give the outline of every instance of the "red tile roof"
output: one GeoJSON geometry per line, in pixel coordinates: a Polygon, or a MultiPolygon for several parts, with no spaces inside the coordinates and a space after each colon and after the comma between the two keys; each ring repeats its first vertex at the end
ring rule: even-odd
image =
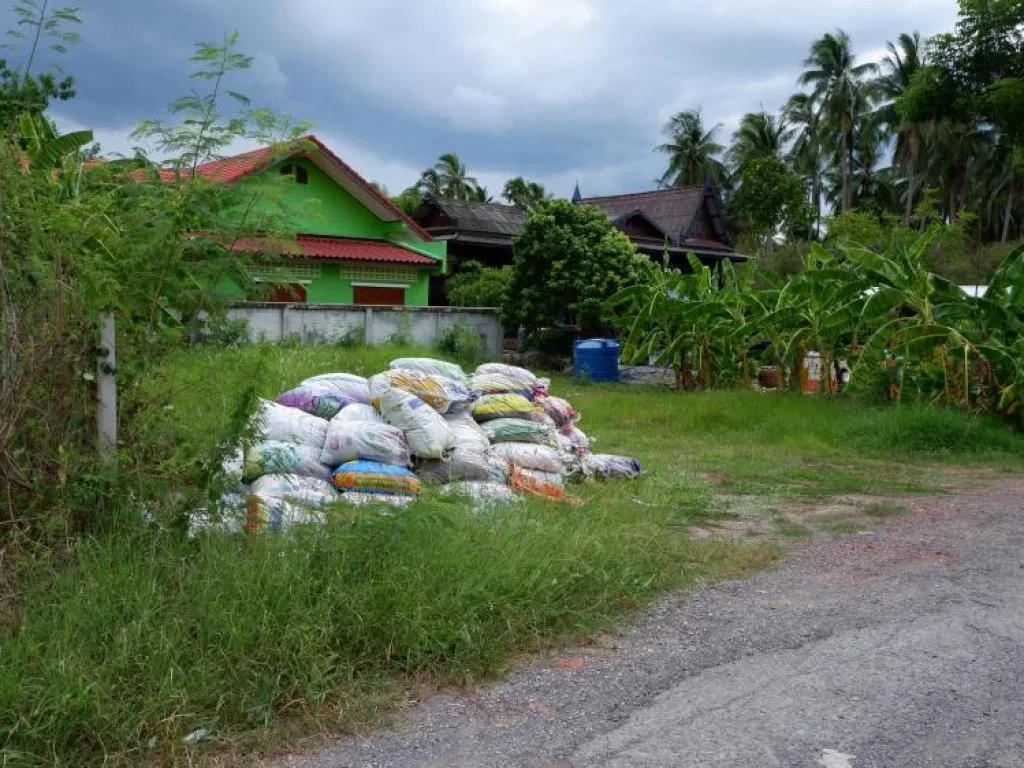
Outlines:
{"type": "Polygon", "coordinates": [[[440,260],[423,255],[389,242],[328,237],[300,236],[296,239],[306,256],[317,258],[397,263],[428,266],[440,266],[440,260]]]}
{"type": "Polygon", "coordinates": [[[197,166],[196,173],[209,180],[231,184],[263,167],[272,158],[272,147],[268,146],[237,155],[205,163],[197,166]]]}
{"type": "Polygon", "coordinates": [[[294,255],[318,259],[354,261],[422,266],[441,266],[441,261],[389,242],[324,236],[300,235],[295,240],[296,248],[288,246],[282,248],[271,243],[252,240],[240,240],[234,243],[232,249],[242,251],[285,251],[294,255]]]}
{"type": "MultiPolygon", "coordinates": [[[[197,166],[196,173],[208,180],[230,184],[264,168],[273,161],[297,154],[309,154],[299,150],[289,152],[274,154],[275,146],[267,146],[241,154],[208,162],[197,166]]],[[[322,156],[337,167],[364,191],[392,212],[412,230],[426,240],[434,240],[432,236],[350,166],[343,161],[313,134],[301,138],[295,145],[301,146],[302,142],[312,143],[322,156]]],[[[171,181],[175,180],[175,171],[168,169],[160,169],[161,181],[171,181]]],[[[145,179],[145,172],[135,177],[139,180],[145,179]]],[[[186,177],[191,173],[183,171],[181,176],[186,177]]]]}

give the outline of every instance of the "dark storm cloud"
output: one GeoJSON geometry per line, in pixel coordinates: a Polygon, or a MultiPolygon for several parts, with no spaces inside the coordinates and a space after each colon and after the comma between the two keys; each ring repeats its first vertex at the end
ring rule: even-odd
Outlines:
{"type": "Polygon", "coordinates": [[[256,57],[255,67],[234,85],[261,103],[313,121],[320,134],[366,174],[396,189],[406,185],[441,152],[456,151],[494,192],[508,174],[520,173],[543,180],[565,195],[576,178],[590,194],[648,187],[661,170],[661,160],[650,151],[667,116],[680,108],[702,106],[707,124],[722,123],[724,140],[744,111],[777,108],[792,91],[811,39],[839,26],[852,33],[859,54],[877,56],[899,32],[918,30],[927,35],[951,26],[956,17],[954,0],[835,0],[810,4],[796,0],[722,0],[716,4],[657,0],[439,0],[426,3],[389,0],[82,0],[83,41],[62,63],[79,80],[79,98],[54,110],[63,121],[97,128],[110,149],[127,149],[121,136],[142,118],[160,116],[169,100],[188,89],[192,44],[239,28],[245,50],[256,57]]]}

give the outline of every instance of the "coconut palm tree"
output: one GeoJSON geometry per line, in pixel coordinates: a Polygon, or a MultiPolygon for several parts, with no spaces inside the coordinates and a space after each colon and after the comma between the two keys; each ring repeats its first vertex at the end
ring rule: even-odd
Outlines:
{"type": "Polygon", "coordinates": [[[421,191],[436,197],[457,200],[473,200],[479,197],[479,186],[476,179],[470,176],[464,163],[453,153],[442,154],[433,167],[424,171],[417,185],[421,191]]]}
{"type": "Polygon", "coordinates": [[[793,132],[788,125],[785,114],[777,116],[763,111],[745,114],[732,138],[732,143],[727,156],[734,170],[738,170],[747,162],[752,159],[772,156],[781,158],[785,146],[792,136],[793,132]]]}
{"type": "Polygon", "coordinates": [[[824,140],[820,107],[817,98],[812,94],[799,93],[792,96],[783,109],[786,122],[790,125],[794,140],[789,155],[789,161],[794,170],[809,182],[811,201],[817,213],[816,222],[819,229],[821,224],[821,200],[824,151],[824,140]]]}
{"type": "Polygon", "coordinates": [[[527,208],[532,208],[539,202],[548,196],[544,188],[540,183],[526,181],[523,177],[519,176],[508,180],[503,188],[502,197],[511,204],[527,208]]]}
{"type": "Polygon", "coordinates": [[[799,78],[800,84],[811,87],[814,94],[821,103],[823,120],[837,136],[840,150],[840,164],[842,184],[842,211],[849,211],[853,204],[852,162],[855,120],[859,103],[870,96],[870,85],[866,79],[877,72],[877,65],[873,63],[858,64],[848,34],[840,29],[834,34],[829,32],[812,44],[809,55],[804,64],[807,68],[799,78]]]}
{"type": "Polygon", "coordinates": [[[937,124],[929,158],[929,176],[943,190],[946,218],[950,224],[956,223],[959,214],[968,204],[968,192],[972,189],[977,190],[977,184],[972,187],[971,182],[984,167],[984,159],[991,148],[994,137],[990,131],[973,122],[943,121],[937,124]]]}
{"type": "Polygon", "coordinates": [[[492,203],[493,199],[488,192],[487,188],[481,185],[475,184],[470,188],[466,194],[465,200],[473,202],[492,203]]]}
{"type": "Polygon", "coordinates": [[[934,131],[934,127],[931,123],[916,122],[905,119],[898,106],[899,99],[905,95],[918,72],[928,64],[919,33],[910,34],[904,33],[899,36],[896,43],[889,42],[887,46],[889,53],[881,62],[881,73],[876,82],[879,97],[884,100],[877,112],[878,117],[886,128],[890,137],[894,137],[893,166],[900,169],[907,177],[907,186],[904,204],[903,220],[904,226],[910,226],[917,191],[918,171],[925,148],[934,131]]]}
{"type": "Polygon", "coordinates": [[[715,140],[722,124],[717,124],[709,130],[705,130],[701,110],[683,110],[670,118],[663,131],[669,141],[656,147],[655,151],[669,155],[668,167],[658,183],[667,187],[703,184],[708,179],[719,185],[726,180],[726,170],[719,157],[725,148],[715,140]]]}

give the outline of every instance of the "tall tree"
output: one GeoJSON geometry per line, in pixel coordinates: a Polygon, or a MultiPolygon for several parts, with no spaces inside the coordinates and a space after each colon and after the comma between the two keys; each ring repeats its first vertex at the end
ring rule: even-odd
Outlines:
{"type": "Polygon", "coordinates": [[[790,163],[796,172],[808,180],[810,188],[810,199],[816,213],[816,225],[820,230],[821,222],[821,205],[824,150],[824,139],[820,106],[814,94],[799,93],[792,96],[784,107],[785,118],[792,128],[794,141],[790,151],[790,163]]]}
{"type": "Polygon", "coordinates": [[[777,116],[763,111],[745,114],[741,120],[738,129],[734,132],[727,156],[734,170],[739,171],[749,160],[771,157],[780,158],[793,133],[787,122],[785,114],[777,116]]]}
{"type": "Polygon", "coordinates": [[[717,136],[722,126],[718,123],[709,130],[705,130],[701,110],[683,110],[670,118],[662,131],[669,141],[656,147],[655,151],[668,155],[668,167],[659,182],[665,187],[697,185],[709,180],[720,186],[726,179],[726,169],[719,157],[725,148],[717,142],[717,136]]]}
{"type": "Polygon", "coordinates": [[[435,197],[457,200],[477,200],[480,195],[480,187],[476,179],[468,174],[467,166],[453,153],[442,154],[433,167],[424,171],[417,185],[420,190],[435,197]]]}
{"type": "Polygon", "coordinates": [[[910,226],[917,192],[918,170],[925,147],[933,132],[934,122],[909,120],[897,107],[898,102],[910,88],[916,76],[927,64],[926,55],[918,32],[912,34],[902,33],[895,43],[888,42],[888,55],[881,61],[881,73],[877,81],[878,94],[883,101],[878,110],[878,116],[889,135],[895,139],[893,154],[893,166],[901,171],[906,177],[906,187],[903,216],[903,226],[910,226]]]}
{"type": "Polygon", "coordinates": [[[867,78],[875,74],[878,68],[874,63],[858,64],[849,35],[841,29],[834,33],[828,33],[812,44],[810,54],[804,63],[807,68],[799,78],[800,84],[812,87],[814,95],[820,100],[825,121],[838,137],[842,186],[842,211],[849,211],[853,206],[853,196],[852,163],[855,121],[858,107],[869,95],[867,78]]]}
{"type": "Polygon", "coordinates": [[[517,205],[529,209],[535,207],[539,202],[548,196],[544,188],[540,183],[526,181],[521,175],[507,181],[503,189],[502,196],[506,201],[513,205],[517,205]]]}

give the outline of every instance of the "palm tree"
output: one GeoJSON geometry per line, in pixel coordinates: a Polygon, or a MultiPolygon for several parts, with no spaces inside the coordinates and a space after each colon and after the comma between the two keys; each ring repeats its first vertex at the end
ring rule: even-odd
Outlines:
{"type": "Polygon", "coordinates": [[[820,106],[816,97],[812,94],[799,93],[792,96],[783,109],[784,118],[790,126],[795,139],[790,151],[790,162],[795,171],[810,182],[811,201],[817,213],[817,229],[821,227],[821,203],[824,148],[820,106]]]}
{"type": "Polygon", "coordinates": [[[503,189],[502,197],[511,204],[530,209],[548,196],[544,188],[540,183],[526,181],[521,175],[507,181],[503,189]]]}
{"type": "Polygon", "coordinates": [[[752,159],[772,156],[780,158],[786,144],[792,136],[793,132],[788,126],[785,114],[779,116],[763,111],[745,114],[732,138],[732,144],[727,154],[729,160],[734,170],[738,170],[747,162],[752,159]]]}
{"type": "Polygon", "coordinates": [[[946,217],[950,224],[956,223],[960,211],[967,206],[971,180],[984,166],[984,159],[990,150],[993,139],[991,132],[972,122],[942,121],[936,125],[934,141],[931,146],[929,175],[938,182],[943,192],[946,217]]]}
{"type": "Polygon", "coordinates": [[[890,135],[895,137],[893,166],[902,170],[906,174],[907,182],[903,218],[904,226],[910,227],[917,190],[917,173],[925,145],[933,132],[933,126],[927,123],[906,120],[899,110],[898,101],[908,91],[915,76],[927,63],[919,32],[911,34],[902,33],[896,43],[889,42],[887,46],[889,52],[881,64],[881,75],[876,82],[880,98],[885,100],[877,113],[890,135]]]}
{"type": "Polygon", "coordinates": [[[699,185],[709,180],[718,185],[726,179],[726,169],[718,157],[725,148],[715,140],[722,124],[717,124],[705,132],[701,110],[683,110],[671,117],[662,132],[670,139],[667,143],[658,146],[654,149],[669,156],[668,168],[658,183],[664,187],[699,185]]]}
{"type": "Polygon", "coordinates": [[[479,186],[475,178],[468,175],[467,169],[455,153],[442,154],[433,167],[424,171],[417,185],[422,191],[436,197],[440,197],[455,200],[472,200],[478,197],[479,186]]]}
{"type": "Polygon", "coordinates": [[[853,177],[854,199],[859,204],[862,200],[869,207],[875,207],[875,198],[877,179],[876,169],[878,167],[886,137],[886,131],[877,113],[870,110],[870,105],[862,100],[855,118],[853,165],[851,172],[853,177]]]}
{"type": "Polygon", "coordinates": [[[842,185],[842,208],[844,212],[851,209],[853,202],[852,165],[854,125],[858,103],[871,96],[866,78],[877,71],[877,66],[873,63],[858,64],[853,52],[849,35],[840,29],[834,34],[828,33],[812,44],[810,54],[803,64],[808,68],[799,78],[800,84],[812,87],[814,95],[820,100],[824,120],[838,136],[842,185]]]}
{"type": "Polygon", "coordinates": [[[493,199],[485,186],[474,184],[468,191],[466,194],[465,200],[473,202],[489,203],[493,202],[493,199]]]}
{"type": "Polygon", "coordinates": [[[424,171],[416,184],[413,188],[419,191],[424,195],[435,198],[439,198],[443,197],[443,190],[441,177],[434,168],[429,168],[424,171]]]}

